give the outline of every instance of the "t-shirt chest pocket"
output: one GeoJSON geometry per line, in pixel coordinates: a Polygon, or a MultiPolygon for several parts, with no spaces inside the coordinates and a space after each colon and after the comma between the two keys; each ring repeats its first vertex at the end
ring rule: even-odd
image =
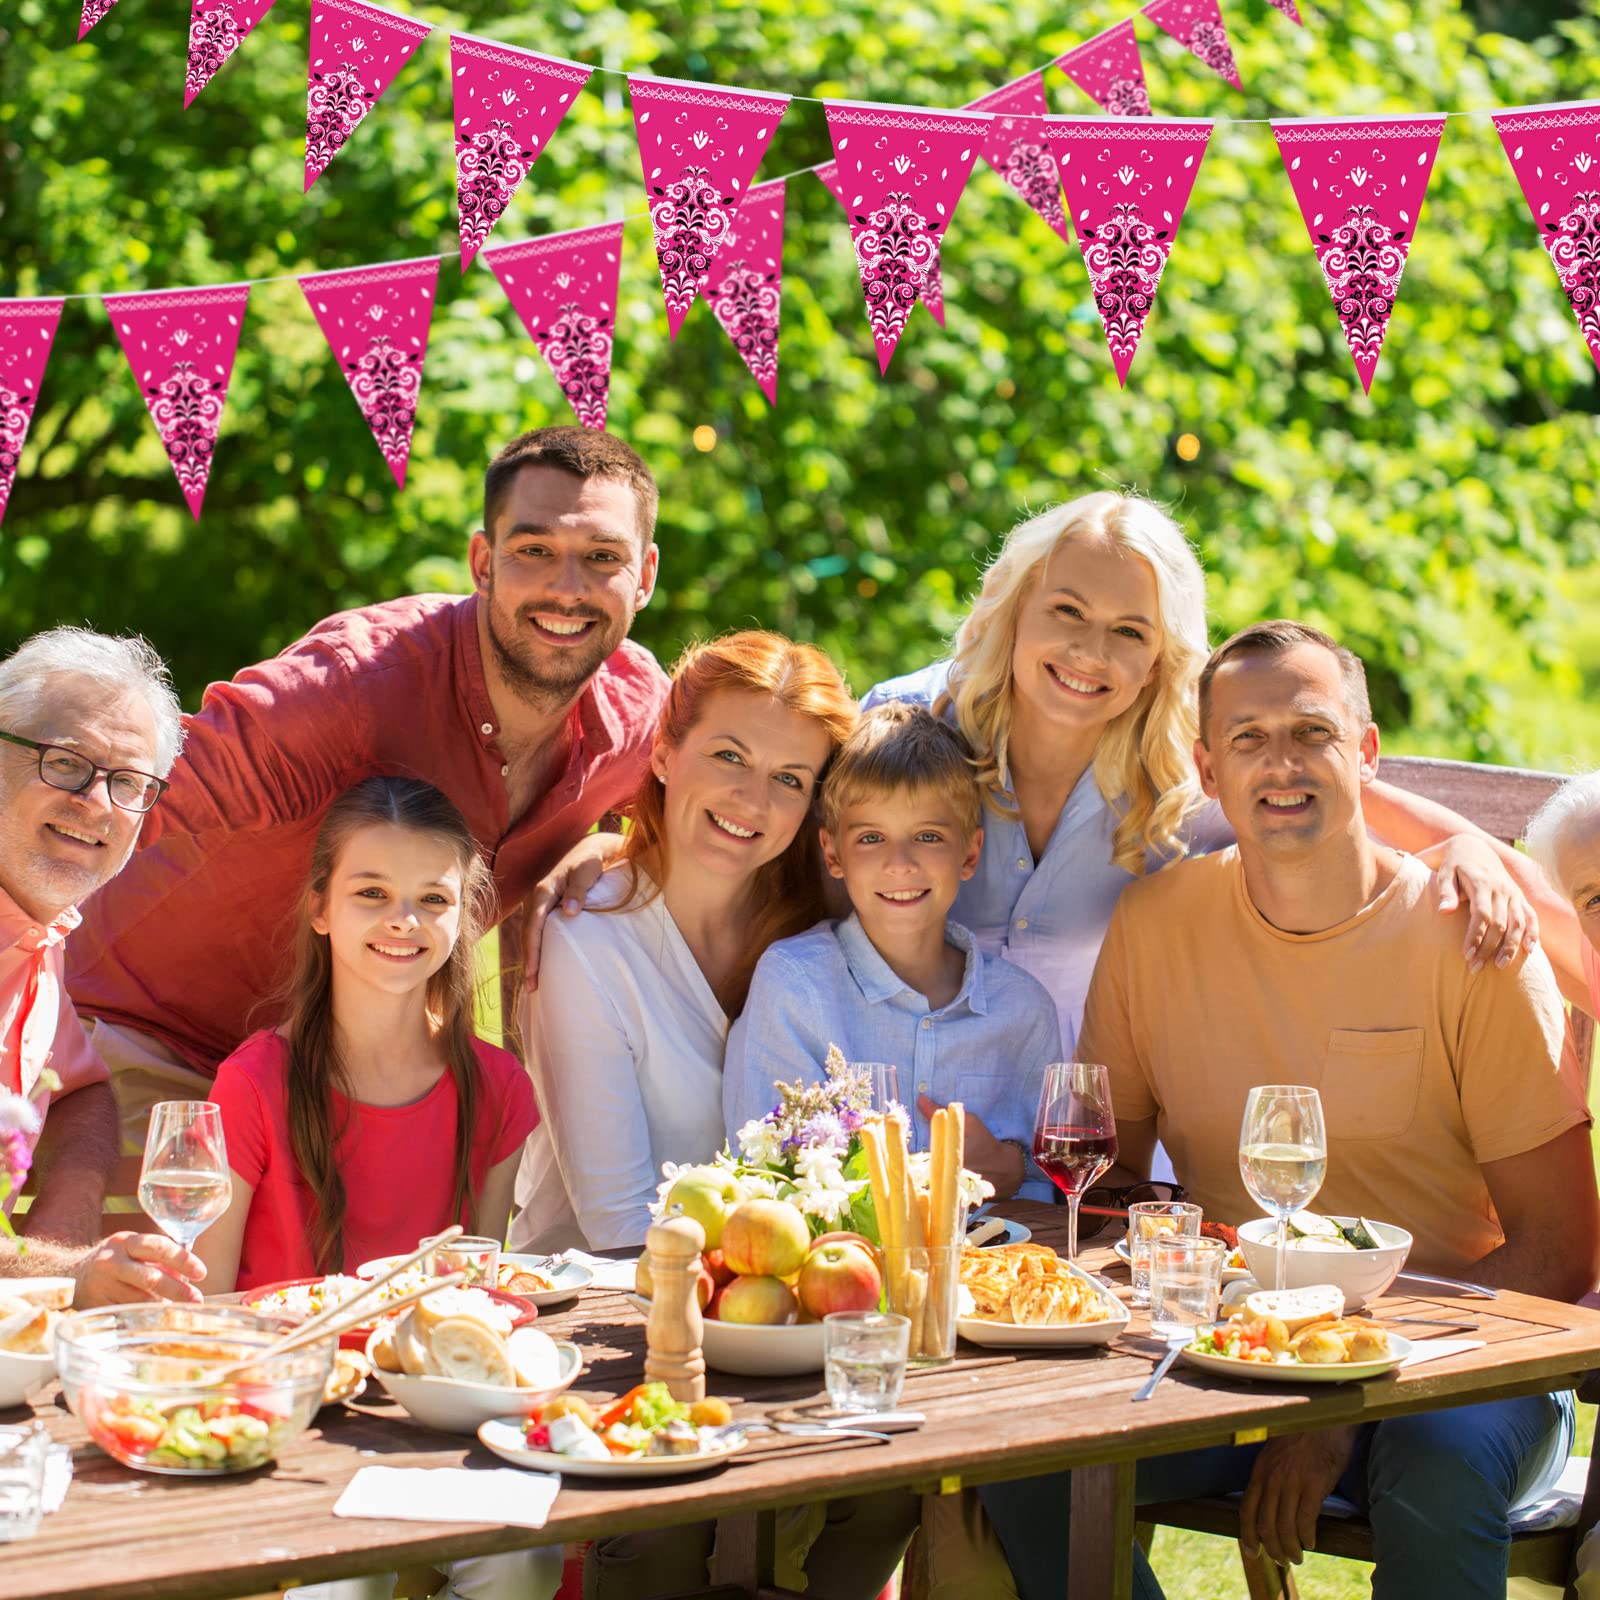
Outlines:
{"type": "Polygon", "coordinates": [[[1392,1139],[1405,1133],[1415,1120],[1421,1085],[1426,1032],[1419,1028],[1374,1031],[1341,1029],[1330,1030],[1320,1092],[1329,1141],[1392,1139]]]}

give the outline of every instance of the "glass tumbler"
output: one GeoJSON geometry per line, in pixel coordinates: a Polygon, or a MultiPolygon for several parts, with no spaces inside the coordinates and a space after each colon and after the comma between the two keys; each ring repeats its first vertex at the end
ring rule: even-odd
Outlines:
{"type": "Polygon", "coordinates": [[[847,1411],[879,1411],[892,1409],[901,1397],[908,1355],[910,1320],[896,1313],[868,1311],[826,1314],[823,1322],[826,1391],[833,1407],[847,1411]]]}
{"type": "Polygon", "coordinates": [[[1177,1235],[1155,1237],[1150,1246],[1150,1310],[1152,1329],[1156,1336],[1170,1341],[1193,1338],[1196,1328],[1212,1323],[1217,1319],[1223,1265],[1227,1255],[1227,1246],[1218,1240],[1177,1235]]]}
{"type": "Polygon", "coordinates": [[[425,1260],[431,1273],[437,1277],[461,1271],[464,1276],[464,1285],[493,1289],[497,1286],[501,1241],[483,1237],[461,1236],[434,1246],[425,1260]]]}
{"type": "Polygon", "coordinates": [[[50,1437],[42,1427],[35,1424],[26,1427],[0,1428],[0,1543],[28,1537],[36,1532],[42,1519],[45,1471],[50,1449],[50,1437]]]}
{"type": "Polygon", "coordinates": [[[1170,1235],[1198,1237],[1203,1208],[1197,1204],[1178,1201],[1149,1201],[1129,1204],[1127,1239],[1131,1271],[1133,1304],[1146,1307],[1150,1301],[1150,1244],[1156,1237],[1170,1235]]]}

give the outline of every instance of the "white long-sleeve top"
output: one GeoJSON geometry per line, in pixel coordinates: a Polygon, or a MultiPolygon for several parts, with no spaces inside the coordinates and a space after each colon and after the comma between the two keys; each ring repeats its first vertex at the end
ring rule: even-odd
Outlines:
{"type": "Polygon", "coordinates": [[[538,986],[523,1009],[524,1038],[543,1121],[526,1143],[517,1181],[518,1212],[510,1232],[514,1249],[546,1251],[642,1246],[664,1161],[691,1163],[708,1160],[723,1145],[722,1066],[729,1021],[659,894],[646,904],[613,911],[596,908],[621,904],[630,880],[627,868],[606,873],[576,919],[553,914],[545,924],[538,986]]]}

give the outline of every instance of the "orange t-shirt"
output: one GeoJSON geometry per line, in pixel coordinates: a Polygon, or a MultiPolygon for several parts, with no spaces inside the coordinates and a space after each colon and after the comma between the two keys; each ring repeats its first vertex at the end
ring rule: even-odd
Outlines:
{"type": "Polygon", "coordinates": [[[1465,911],[1440,915],[1422,864],[1406,857],[1386,891],[1351,918],[1322,932],[1291,935],[1268,924],[1249,899],[1237,847],[1170,867],[1125,889],[1112,919],[1089,991],[1078,1057],[1108,1064],[1119,1119],[1154,1119],[1177,1175],[1210,1218],[1235,1224],[1262,1214],[1239,1177],[1238,1142],[1247,1090],[1263,1083],[1299,1083],[1319,1088],[1329,1143],[1328,1176],[1311,1209],[1396,1223],[1414,1234],[1411,1259],[1419,1268],[1459,1274],[1504,1241],[1480,1165],[1533,1150],[1589,1119],[1583,1081],[1563,1043],[1565,1020],[1558,988],[1544,953],[1472,974],[1461,956],[1465,911]]]}

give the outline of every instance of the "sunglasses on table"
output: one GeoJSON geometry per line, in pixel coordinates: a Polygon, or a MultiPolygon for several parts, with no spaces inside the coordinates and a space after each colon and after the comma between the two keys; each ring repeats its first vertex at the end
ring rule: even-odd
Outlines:
{"type": "Polygon", "coordinates": [[[66,747],[39,742],[8,732],[0,732],[0,740],[35,752],[39,778],[49,786],[67,793],[82,793],[91,788],[97,777],[104,776],[109,800],[119,808],[134,813],[148,812],[170,786],[164,779],[130,768],[110,768],[98,766],[81,753],[66,747]]]}
{"type": "Polygon", "coordinates": [[[1187,1191],[1182,1185],[1172,1181],[1149,1180],[1123,1186],[1094,1186],[1084,1192],[1080,1205],[1080,1219],[1093,1232],[1084,1234],[1089,1238],[1103,1232],[1114,1224],[1126,1225],[1129,1205],[1150,1202],[1179,1202],[1187,1199],[1187,1191]]]}

